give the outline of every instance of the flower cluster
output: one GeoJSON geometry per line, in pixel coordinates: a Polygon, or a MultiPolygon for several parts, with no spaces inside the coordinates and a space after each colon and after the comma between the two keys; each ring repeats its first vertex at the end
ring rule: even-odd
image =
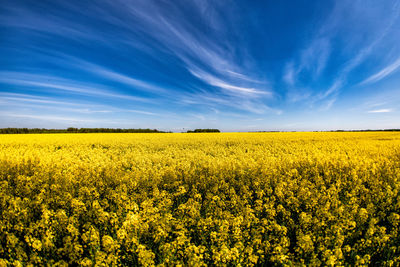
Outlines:
{"type": "Polygon", "coordinates": [[[199,134],[88,134],[0,135],[0,266],[50,265],[55,266],[77,265],[88,266],[98,265],[163,266],[179,265],[200,266],[306,265],[321,266],[351,265],[358,266],[377,265],[400,266],[400,134],[395,132],[369,132],[365,133],[247,133],[199,134]]]}

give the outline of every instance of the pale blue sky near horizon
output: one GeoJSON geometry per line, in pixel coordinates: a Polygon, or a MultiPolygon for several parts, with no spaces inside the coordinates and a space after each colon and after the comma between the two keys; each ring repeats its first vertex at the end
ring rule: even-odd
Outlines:
{"type": "Polygon", "coordinates": [[[75,127],[150,128],[177,132],[197,128],[217,128],[223,131],[304,131],[346,129],[379,129],[400,128],[400,1],[390,0],[377,1],[367,0],[309,1],[179,0],[175,1],[155,0],[101,0],[97,1],[25,0],[3,0],[0,9],[0,127],[59,128],[75,127]]]}

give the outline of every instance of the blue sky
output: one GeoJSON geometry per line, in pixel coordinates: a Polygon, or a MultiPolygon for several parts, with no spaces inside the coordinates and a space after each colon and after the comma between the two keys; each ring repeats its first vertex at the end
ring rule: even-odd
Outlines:
{"type": "Polygon", "coordinates": [[[135,0],[63,1],[52,0],[30,1],[3,0],[0,9],[0,127],[35,127],[58,128],[71,127],[154,128],[164,130],[179,131],[197,128],[218,128],[225,131],[366,129],[400,128],[400,1],[343,0],[339,1],[231,1],[184,0],[168,1],[135,0]]]}

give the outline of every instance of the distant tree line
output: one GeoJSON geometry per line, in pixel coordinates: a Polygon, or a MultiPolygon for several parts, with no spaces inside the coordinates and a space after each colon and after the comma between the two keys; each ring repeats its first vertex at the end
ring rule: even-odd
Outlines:
{"type": "Polygon", "coordinates": [[[218,129],[197,129],[193,130],[188,130],[187,133],[204,133],[208,132],[206,133],[213,132],[220,132],[220,130],[218,129]]]}
{"type": "Polygon", "coordinates": [[[400,131],[400,129],[374,129],[376,130],[372,129],[367,129],[363,130],[333,130],[330,132],[368,132],[385,131],[400,131]]]}
{"type": "MultiPolygon", "coordinates": [[[[400,131],[400,129],[367,129],[363,130],[323,130],[319,131],[319,130],[312,132],[382,132],[380,131],[388,132],[392,131],[395,132],[400,131]]],[[[251,132],[260,133],[267,133],[292,132],[305,132],[303,131],[294,131],[296,130],[290,131],[283,131],[275,130],[271,130],[269,131],[253,131],[251,132]]]]}
{"type": "Polygon", "coordinates": [[[46,133],[165,133],[156,129],[124,129],[116,128],[118,129],[110,128],[75,128],[71,127],[66,129],[56,129],[34,128],[0,128],[0,134],[23,134],[46,133]]]}

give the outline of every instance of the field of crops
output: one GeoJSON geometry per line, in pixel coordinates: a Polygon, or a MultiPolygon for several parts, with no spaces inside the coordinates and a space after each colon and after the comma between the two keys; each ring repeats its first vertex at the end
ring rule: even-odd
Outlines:
{"type": "Polygon", "coordinates": [[[153,265],[170,266],[179,264],[192,266],[215,265],[219,266],[284,265],[376,265],[399,266],[400,260],[400,132],[369,132],[365,133],[275,133],[143,134],[56,134],[0,135],[0,266],[28,264],[39,265],[153,265]]]}

